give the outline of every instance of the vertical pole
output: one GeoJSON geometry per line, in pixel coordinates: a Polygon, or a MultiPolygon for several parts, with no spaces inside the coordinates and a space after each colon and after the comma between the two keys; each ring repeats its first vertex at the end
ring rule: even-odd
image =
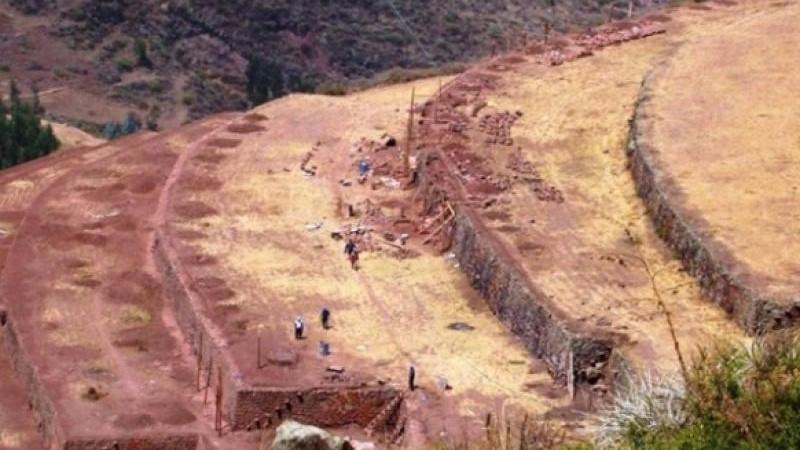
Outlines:
{"type": "Polygon", "coordinates": [[[197,393],[202,389],[201,382],[202,362],[203,356],[202,358],[203,346],[203,336],[201,332],[199,340],[200,340],[199,345],[197,352],[197,362],[196,385],[197,393]]]}
{"type": "Polygon", "coordinates": [[[569,395],[571,400],[575,400],[575,377],[574,358],[574,354],[571,348],[568,350],[567,373],[567,386],[569,395]]]}
{"type": "Polygon", "coordinates": [[[410,158],[412,139],[413,128],[414,112],[414,108],[415,88],[412,87],[410,108],[409,113],[408,125],[406,142],[404,160],[404,165],[406,174],[410,176],[410,158]]]}
{"type": "Polygon", "coordinates": [[[438,81],[439,86],[438,86],[436,102],[436,108],[438,112],[438,110],[441,104],[442,88],[442,81],[440,78],[438,81]]]}
{"type": "Polygon", "coordinates": [[[434,119],[433,121],[434,125],[438,124],[438,112],[440,103],[441,87],[441,79],[439,79],[439,87],[437,91],[436,96],[434,100],[434,119]]]}
{"type": "Polygon", "coordinates": [[[210,386],[213,368],[213,358],[209,358],[209,363],[206,381],[205,387],[204,400],[203,404],[206,405],[207,403],[208,395],[208,391],[210,386]]]}
{"type": "Polygon", "coordinates": [[[258,335],[257,340],[258,338],[257,345],[257,368],[260,369],[261,367],[261,363],[262,357],[261,359],[262,348],[262,344],[261,335],[259,331],[258,335]]]}
{"type": "Polygon", "coordinates": [[[222,401],[223,395],[222,374],[222,369],[218,367],[217,393],[216,398],[216,419],[218,434],[220,438],[222,435],[223,424],[222,415],[222,401]]]}

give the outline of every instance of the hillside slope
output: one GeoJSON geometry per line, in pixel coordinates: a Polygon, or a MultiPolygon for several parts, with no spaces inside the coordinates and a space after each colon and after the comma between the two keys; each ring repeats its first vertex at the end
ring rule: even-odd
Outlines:
{"type": "MultiPolygon", "coordinates": [[[[0,0],[0,54],[7,55],[0,70],[0,79],[12,75],[27,84],[36,83],[41,90],[57,89],[44,102],[55,115],[101,124],[133,110],[163,126],[172,126],[222,110],[243,109],[248,105],[248,62],[258,57],[260,77],[270,97],[290,91],[336,90],[392,69],[440,68],[444,64],[470,61],[518,43],[528,36],[542,36],[546,23],[561,31],[586,28],[627,14],[628,2],[599,0],[469,1],[437,0],[422,2],[407,0],[384,0],[372,2],[333,2],[329,0],[230,2],[203,0],[140,1],[116,0],[0,0]]],[[[636,0],[636,12],[650,7],[658,1],[636,0]]]]}

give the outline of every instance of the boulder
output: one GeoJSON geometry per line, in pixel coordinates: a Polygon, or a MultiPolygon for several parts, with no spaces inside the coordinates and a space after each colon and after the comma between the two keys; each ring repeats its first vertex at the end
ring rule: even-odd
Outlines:
{"type": "Polygon", "coordinates": [[[344,439],[333,435],[322,429],[297,422],[289,420],[284,422],[277,428],[275,438],[269,450],[353,450],[352,445],[344,439]]]}
{"type": "Polygon", "coordinates": [[[376,450],[376,446],[373,442],[365,441],[364,442],[355,440],[351,442],[354,449],[355,450],[376,450]]]}

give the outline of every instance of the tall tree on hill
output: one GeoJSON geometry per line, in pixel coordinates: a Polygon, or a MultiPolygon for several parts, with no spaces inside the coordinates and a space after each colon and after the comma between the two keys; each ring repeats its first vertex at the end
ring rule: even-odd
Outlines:
{"type": "Polygon", "coordinates": [[[9,91],[9,107],[0,100],[0,168],[6,168],[44,156],[58,148],[60,144],[54,134],[51,125],[42,126],[39,115],[43,111],[38,101],[38,96],[34,95],[34,101],[30,104],[22,101],[20,92],[16,84],[12,80],[9,91]]]}
{"type": "Polygon", "coordinates": [[[257,56],[249,60],[248,66],[246,71],[247,81],[247,91],[250,102],[254,105],[260,104],[283,95],[286,88],[283,68],[279,65],[273,62],[257,56]]]}

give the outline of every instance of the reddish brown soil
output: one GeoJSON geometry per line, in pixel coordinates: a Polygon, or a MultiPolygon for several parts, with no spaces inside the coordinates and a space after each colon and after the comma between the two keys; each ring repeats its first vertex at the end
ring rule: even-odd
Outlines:
{"type": "Polygon", "coordinates": [[[233,148],[238,146],[242,141],[238,139],[226,138],[214,138],[207,142],[208,146],[212,147],[225,148],[233,148]]]}
{"type": "Polygon", "coordinates": [[[228,127],[227,126],[227,130],[233,133],[240,134],[248,134],[263,131],[266,129],[262,126],[251,123],[243,123],[241,124],[233,124],[228,127]]]}
{"type": "Polygon", "coordinates": [[[175,210],[179,216],[186,218],[200,218],[210,216],[216,214],[216,210],[209,206],[201,202],[195,201],[187,201],[176,206],[175,210]]]}
{"type": "Polygon", "coordinates": [[[5,340],[5,331],[0,326],[0,449],[6,449],[35,450],[44,449],[44,444],[36,429],[36,424],[23,385],[18,381],[6,351],[5,340]],[[6,443],[12,445],[6,448],[6,443]]]}
{"type": "MultiPolygon", "coordinates": [[[[145,222],[154,211],[158,196],[176,157],[157,153],[175,151],[164,145],[146,148],[133,146],[92,164],[75,169],[43,191],[33,203],[15,238],[0,285],[5,298],[12,291],[16,300],[8,312],[16,324],[15,333],[25,345],[21,349],[27,362],[37,368],[38,374],[25,382],[41,391],[59,414],[56,422],[45,422],[44,431],[54,444],[75,435],[113,436],[127,430],[140,429],[163,434],[212,433],[196,420],[204,413],[192,400],[192,371],[183,365],[180,343],[175,339],[158,277],[149,266],[148,229],[145,222]],[[106,181],[110,175],[121,176],[130,190],[111,188],[96,189],[107,196],[102,203],[109,206],[94,206],[101,196],[85,199],[73,193],[87,177],[106,181]],[[44,274],[54,280],[63,278],[81,290],[81,295],[69,301],[73,294],[33,282],[44,274]],[[58,308],[69,320],[56,317],[45,320],[43,315],[50,307],[45,300],[52,302],[90,300],[74,312],[65,302],[58,308]],[[69,389],[76,383],[89,383],[77,398],[69,389]],[[109,421],[100,423],[92,419],[100,409],[109,421]],[[144,176],[129,172],[143,165],[150,167],[144,176]],[[78,337],[88,329],[94,337],[85,341],[78,337]],[[167,369],[164,376],[152,371],[152,366],[167,369]],[[71,336],[69,343],[59,336],[71,336]],[[60,354],[57,360],[46,355],[60,354]],[[48,216],[59,219],[55,221],[45,220],[48,216]]],[[[199,124],[179,132],[190,138],[211,129],[208,125],[199,124]]],[[[22,219],[19,214],[7,214],[9,218],[22,219]]]]}
{"type": "Polygon", "coordinates": [[[268,117],[264,115],[257,113],[249,113],[244,116],[243,119],[249,122],[258,122],[268,120],[268,117]]]}

